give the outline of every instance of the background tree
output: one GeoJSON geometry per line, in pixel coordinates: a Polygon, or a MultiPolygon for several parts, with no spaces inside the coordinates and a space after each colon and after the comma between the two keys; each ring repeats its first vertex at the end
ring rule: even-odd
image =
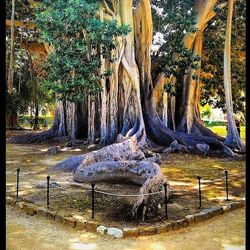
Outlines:
{"type": "MultiPolygon", "coordinates": [[[[30,6],[27,2],[16,0],[15,3],[15,10],[12,6],[10,1],[6,3],[6,23],[7,27],[6,36],[6,49],[7,68],[6,72],[12,77],[8,77],[8,85],[6,117],[6,123],[7,127],[18,128],[18,115],[25,114],[28,110],[29,107],[33,107],[35,102],[37,107],[43,105],[46,103],[53,103],[53,99],[51,95],[40,86],[38,86],[41,82],[41,74],[42,70],[40,68],[41,61],[43,61],[46,54],[47,54],[43,44],[38,41],[37,31],[34,29],[34,25],[30,25],[34,18],[30,6]]],[[[34,123],[35,128],[37,128],[38,117],[36,117],[34,123]]],[[[38,107],[34,113],[38,114],[38,107]]]]}
{"type": "Polygon", "coordinates": [[[240,149],[244,148],[244,146],[241,140],[236,126],[235,121],[233,114],[232,92],[231,81],[231,44],[232,18],[233,12],[234,0],[229,0],[228,3],[227,30],[226,28],[226,32],[225,46],[224,55],[224,83],[226,102],[227,117],[228,123],[227,136],[225,140],[225,144],[234,146],[236,149],[240,149]]]}
{"type": "MultiPolygon", "coordinates": [[[[11,26],[10,43],[9,62],[8,74],[7,83],[8,97],[12,95],[13,91],[14,84],[13,83],[13,63],[14,45],[14,27],[15,9],[15,0],[12,0],[11,11],[11,26]]],[[[6,118],[6,126],[9,127],[16,127],[18,124],[16,111],[12,109],[10,113],[7,113],[6,118]]]]}
{"type": "MultiPolygon", "coordinates": [[[[202,71],[202,83],[201,104],[204,105],[208,103],[215,108],[220,108],[226,113],[224,88],[223,83],[223,63],[224,47],[226,23],[227,12],[227,8],[222,8],[217,10],[218,12],[215,18],[210,22],[204,35],[204,41],[202,61],[201,67],[202,71]]],[[[232,24],[232,33],[231,62],[232,72],[231,76],[232,88],[232,96],[234,112],[240,111],[245,114],[245,106],[244,108],[246,83],[245,72],[245,66],[246,60],[245,56],[246,32],[245,28],[246,14],[246,2],[242,0],[235,3],[234,8],[232,24]]]]}

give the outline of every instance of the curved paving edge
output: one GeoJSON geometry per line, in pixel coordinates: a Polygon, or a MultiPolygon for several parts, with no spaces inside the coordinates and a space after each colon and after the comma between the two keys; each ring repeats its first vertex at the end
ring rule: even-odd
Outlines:
{"type": "MultiPolygon", "coordinates": [[[[172,221],[167,221],[159,222],[155,224],[150,226],[130,227],[124,227],[117,230],[122,230],[122,237],[133,237],[151,235],[157,234],[165,232],[174,231],[200,222],[205,221],[213,217],[218,215],[223,214],[236,209],[245,206],[245,201],[232,201],[222,206],[214,206],[210,208],[206,209],[202,209],[199,213],[188,215],[183,219],[172,221]]],[[[53,220],[60,222],[66,225],[70,226],[79,230],[85,230],[91,232],[97,232],[97,227],[102,225],[101,223],[91,220],[90,221],[78,219],[74,217],[65,217],[52,210],[41,207],[25,201],[20,201],[16,202],[14,198],[10,197],[6,197],[6,203],[22,210],[28,215],[32,216],[36,214],[47,218],[53,220]]]]}

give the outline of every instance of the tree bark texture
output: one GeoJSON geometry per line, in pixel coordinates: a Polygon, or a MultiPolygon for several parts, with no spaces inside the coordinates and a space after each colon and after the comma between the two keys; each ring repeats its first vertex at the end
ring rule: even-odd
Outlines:
{"type": "Polygon", "coordinates": [[[228,3],[228,12],[227,21],[226,36],[225,40],[224,57],[224,84],[226,101],[227,119],[228,123],[227,136],[225,142],[226,145],[231,146],[241,151],[246,149],[242,142],[238,133],[233,115],[233,108],[231,86],[231,40],[232,26],[232,22],[233,10],[234,0],[229,0],[228,3]]]}
{"type": "MultiPolygon", "coordinates": [[[[14,83],[13,85],[14,79],[13,77],[14,73],[13,69],[14,45],[14,31],[15,5],[15,0],[12,0],[12,10],[10,24],[11,31],[10,44],[9,60],[7,61],[9,62],[8,69],[7,88],[7,91],[9,95],[13,95],[13,91],[14,83]]],[[[11,112],[6,114],[6,128],[18,128],[18,115],[16,111],[11,111],[11,112]]]]}

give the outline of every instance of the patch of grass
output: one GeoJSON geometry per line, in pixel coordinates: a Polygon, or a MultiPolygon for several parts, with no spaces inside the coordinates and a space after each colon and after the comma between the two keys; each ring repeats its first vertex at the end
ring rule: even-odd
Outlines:
{"type": "MultiPolygon", "coordinates": [[[[34,118],[29,117],[31,116],[25,115],[23,115],[18,117],[19,124],[23,127],[28,128],[30,128],[31,125],[30,125],[33,121],[34,123],[34,118]]],[[[40,115],[38,121],[39,126],[42,127],[46,124],[49,128],[50,127],[52,126],[54,117],[50,116],[46,116],[40,115]]]]}
{"type": "MultiPolygon", "coordinates": [[[[211,126],[213,127],[209,127],[213,132],[217,133],[217,134],[225,137],[227,135],[226,126],[211,126]]],[[[241,138],[244,139],[246,138],[246,135],[245,126],[241,126],[241,138]]]]}
{"type": "Polygon", "coordinates": [[[225,122],[221,121],[204,121],[205,126],[209,127],[218,126],[225,126],[225,122]]]}

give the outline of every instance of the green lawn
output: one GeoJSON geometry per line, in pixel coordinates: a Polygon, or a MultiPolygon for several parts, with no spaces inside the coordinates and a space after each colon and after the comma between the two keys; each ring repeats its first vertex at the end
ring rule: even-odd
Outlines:
{"type": "MultiPolygon", "coordinates": [[[[222,136],[226,136],[227,135],[226,126],[211,126],[213,127],[209,127],[212,131],[222,136]]],[[[245,130],[245,126],[241,126],[241,138],[245,140],[246,135],[245,132],[246,134],[245,130]]]]}
{"type": "MultiPolygon", "coordinates": [[[[40,115],[39,118],[39,127],[42,128],[43,128],[43,126],[46,120],[47,127],[45,128],[50,128],[52,126],[54,117],[50,116],[46,116],[40,115]]],[[[26,115],[22,115],[24,116],[19,116],[19,125],[25,128],[29,128],[31,127],[30,124],[30,118],[31,120],[30,116],[26,115]]],[[[33,121],[34,117],[32,120],[33,121]]]]}

